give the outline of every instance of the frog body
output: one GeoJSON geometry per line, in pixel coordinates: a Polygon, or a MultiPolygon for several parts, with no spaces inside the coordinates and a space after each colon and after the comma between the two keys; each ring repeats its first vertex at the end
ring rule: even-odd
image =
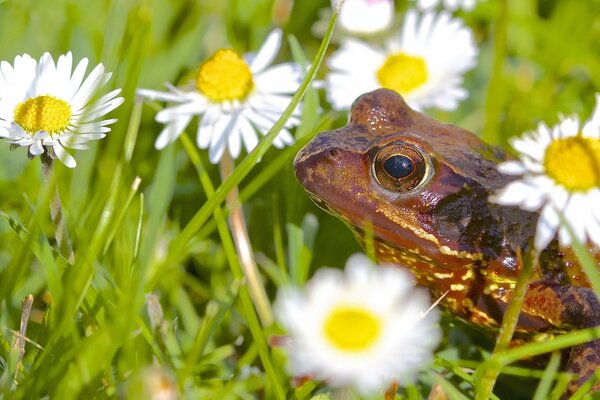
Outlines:
{"type": "MultiPolygon", "coordinates": [[[[486,144],[470,132],[452,125],[444,124],[411,109],[397,93],[386,89],[379,89],[359,97],[353,104],[348,124],[342,128],[318,134],[297,155],[294,164],[297,178],[317,205],[345,221],[362,244],[372,235],[376,258],[380,261],[394,262],[411,270],[419,285],[426,287],[452,313],[473,324],[495,328],[501,323],[504,310],[515,284],[520,266],[520,252],[527,247],[535,231],[538,214],[492,203],[487,198],[515,178],[499,173],[497,164],[511,157],[500,149],[486,144]]],[[[600,324],[600,307],[585,276],[570,249],[560,249],[555,239],[541,255],[525,300],[517,328],[520,333],[560,332],[600,324]]],[[[584,376],[599,364],[574,359],[572,355],[572,369],[584,376]]],[[[579,348],[590,360],[600,358],[600,340],[579,348]]],[[[591,248],[591,252],[600,265],[600,252],[591,248]]]]}

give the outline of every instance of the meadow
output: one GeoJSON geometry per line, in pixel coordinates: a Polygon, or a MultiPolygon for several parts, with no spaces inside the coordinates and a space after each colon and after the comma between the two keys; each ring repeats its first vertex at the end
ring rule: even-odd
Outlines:
{"type": "MultiPolygon", "coordinates": [[[[45,51],[57,57],[71,51],[75,62],[87,56],[92,66],[102,62],[113,75],[103,92],[122,87],[123,104],[109,114],[118,120],[104,139],[90,143],[90,150],[69,150],[78,162],[74,169],[55,161],[52,173],[44,175],[40,156],[30,160],[25,149],[0,142],[0,399],[147,398],[151,399],[360,398],[354,393],[331,389],[316,380],[293,380],[286,368],[286,353],[273,342],[286,332],[272,320],[271,305],[283,285],[302,285],[322,266],[342,268],[350,255],[362,251],[349,229],[340,221],[316,207],[295,178],[292,163],[297,152],[318,132],[344,126],[348,112],[332,109],[321,85],[301,85],[302,111],[292,144],[281,149],[270,146],[277,132],[270,132],[250,155],[245,151],[228,166],[211,164],[208,152],[196,146],[197,117],[177,140],[158,151],[153,144],[163,128],[154,118],[166,103],[137,97],[136,89],[165,90],[165,81],[179,86],[193,79],[200,63],[220,48],[232,48],[241,53],[256,52],[275,26],[283,29],[282,47],[275,62],[294,61],[315,67],[319,57],[326,59],[340,45],[335,36],[328,48],[313,28],[331,2],[314,0],[86,0],[0,0],[0,59],[12,63],[15,56],[26,53],[38,60],[45,51]],[[245,228],[268,303],[258,304],[245,277],[238,247],[245,228]],[[57,245],[55,225],[50,214],[56,187],[59,191],[65,227],[74,255],[57,245]],[[31,295],[32,302],[26,330],[21,336],[23,302],[31,295]],[[230,230],[228,217],[242,225],[230,230]]],[[[595,93],[600,92],[600,2],[595,0],[490,0],[478,2],[474,9],[454,12],[472,31],[478,54],[475,66],[463,76],[468,96],[455,111],[426,110],[431,116],[474,132],[486,141],[509,149],[509,139],[535,128],[540,120],[553,125],[561,115],[578,114],[583,121],[593,113],[595,93]]],[[[419,382],[400,389],[395,398],[475,398],[479,382],[471,373],[488,361],[496,338],[442,314],[443,339],[430,366],[419,373],[419,382]]],[[[499,361],[503,368],[494,390],[497,399],[558,398],[570,377],[559,370],[559,353],[553,351],[598,334],[587,331],[556,345],[545,343],[532,351],[549,357],[541,366],[516,362],[524,355],[515,352],[499,361]]],[[[395,27],[414,2],[396,1],[395,27]]],[[[303,70],[322,82],[328,72],[325,60],[317,70],[303,70]]]]}

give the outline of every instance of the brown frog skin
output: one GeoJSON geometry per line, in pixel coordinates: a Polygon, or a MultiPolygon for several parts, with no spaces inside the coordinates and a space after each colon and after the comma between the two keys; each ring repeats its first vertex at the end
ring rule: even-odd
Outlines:
{"type": "MultiPolygon", "coordinates": [[[[473,324],[486,327],[498,327],[515,284],[520,266],[519,252],[526,248],[535,231],[538,214],[488,202],[488,196],[515,178],[497,172],[497,164],[510,157],[500,149],[486,144],[470,132],[435,120],[410,108],[398,94],[385,88],[360,96],[353,104],[348,124],[342,128],[318,134],[297,154],[294,164],[296,177],[317,205],[346,222],[364,246],[366,232],[372,232],[376,256],[379,261],[395,262],[411,270],[420,285],[429,289],[435,299],[443,296],[441,304],[452,313],[473,324]]],[[[559,249],[556,238],[541,255],[523,305],[516,331],[528,337],[538,333],[555,333],[600,325],[600,306],[572,252],[568,249],[559,249]]],[[[572,348],[568,365],[569,370],[580,376],[570,384],[568,391],[572,394],[600,365],[600,339],[572,348]]],[[[600,265],[600,252],[592,247],[590,251],[600,265]]]]}

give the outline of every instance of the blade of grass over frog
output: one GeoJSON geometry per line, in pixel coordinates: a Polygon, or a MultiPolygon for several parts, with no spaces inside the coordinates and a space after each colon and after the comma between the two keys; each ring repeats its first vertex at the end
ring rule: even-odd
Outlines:
{"type": "Polygon", "coordinates": [[[559,373],[553,378],[557,379],[549,398],[553,400],[555,399],[559,399],[564,392],[566,391],[569,384],[573,378],[573,374],[569,373],[559,373]]]}
{"type": "Polygon", "coordinates": [[[534,394],[533,400],[544,400],[549,398],[549,396],[555,376],[560,366],[561,354],[557,350],[551,354],[551,356],[547,366],[544,371],[542,378],[539,383],[534,394]]]}
{"type": "Polygon", "coordinates": [[[587,380],[570,398],[570,400],[579,400],[588,397],[594,385],[600,378],[600,369],[597,369],[590,379],[587,380]]]}
{"type": "Polygon", "coordinates": [[[484,400],[489,398],[491,394],[502,365],[501,363],[497,362],[498,356],[508,348],[518,321],[518,319],[528,286],[533,274],[533,267],[537,262],[539,255],[531,240],[522,262],[522,265],[518,275],[517,281],[505,312],[495,347],[490,359],[477,368],[476,373],[477,378],[476,383],[477,392],[476,397],[477,400],[484,400]]]}
{"type": "Polygon", "coordinates": [[[374,241],[374,233],[372,221],[370,219],[366,219],[364,227],[364,240],[365,252],[368,257],[374,262],[376,262],[375,248],[374,241]]]}
{"type": "MultiPolygon", "coordinates": [[[[536,369],[532,369],[524,367],[507,365],[503,367],[502,372],[503,375],[510,375],[514,376],[523,377],[541,378],[543,375],[543,371],[536,369]]],[[[462,370],[466,368],[467,369],[475,370],[480,363],[479,361],[476,361],[459,359],[451,361],[445,360],[445,361],[450,363],[456,367],[462,370]]],[[[565,377],[567,378],[572,374],[565,372],[558,372],[554,378],[561,377],[565,377]]]]}
{"type": "MultiPolygon", "coordinates": [[[[299,400],[303,400],[309,397],[314,390],[316,389],[317,385],[313,380],[308,380],[308,381],[294,389],[294,398],[299,400]]],[[[310,398],[311,400],[319,398],[315,396],[310,398]]],[[[323,397],[323,399],[330,399],[330,397],[323,397]]]]}
{"type": "MultiPolygon", "coordinates": [[[[256,345],[266,373],[270,379],[275,398],[280,399],[285,399],[285,390],[281,384],[282,378],[279,374],[269,351],[266,340],[263,334],[263,330],[260,324],[253,304],[248,289],[247,285],[241,285],[239,292],[239,297],[244,316],[256,345]]],[[[235,246],[231,237],[225,218],[219,205],[217,205],[213,211],[219,234],[226,257],[232,273],[235,279],[244,280],[244,275],[235,250],[235,246]]],[[[214,187],[202,163],[198,151],[185,132],[181,134],[180,139],[187,153],[195,167],[204,191],[208,197],[213,196],[215,192],[214,187]]]]}
{"type": "Polygon", "coordinates": [[[193,217],[182,231],[173,241],[167,258],[165,264],[172,263],[173,254],[181,254],[193,236],[207,220],[213,212],[215,208],[223,202],[228,193],[236,187],[248,174],[268,149],[277,135],[291,116],[294,111],[307,90],[323,60],[327,48],[334,28],[337,17],[337,10],[331,18],[328,29],[315,58],[300,86],[290,103],[278,120],[265,136],[261,139],[255,149],[247,155],[237,167],[230,177],[228,178],[219,186],[214,195],[208,197],[207,201],[193,217]]]}
{"type": "MultiPolygon", "coordinates": [[[[421,394],[417,388],[413,385],[409,385],[404,388],[404,389],[406,396],[408,400],[421,400],[422,398],[421,394]]],[[[397,397],[397,396],[398,395],[394,396],[397,397]]]]}
{"type": "MultiPolygon", "coordinates": [[[[526,357],[531,357],[577,345],[588,342],[595,339],[600,338],[600,327],[593,327],[571,332],[554,337],[550,340],[543,342],[539,342],[529,343],[507,350],[503,353],[499,353],[495,359],[499,364],[506,365],[517,361],[526,357]]],[[[491,360],[485,361],[490,363],[491,360]]]]}
{"type": "Polygon", "coordinates": [[[457,400],[468,400],[468,398],[463,394],[450,382],[441,375],[436,375],[436,382],[438,382],[450,399],[457,400]]]}
{"type": "MultiPolygon", "coordinates": [[[[475,384],[473,375],[468,373],[464,371],[463,367],[445,359],[436,356],[435,360],[435,364],[447,369],[451,371],[456,375],[468,383],[473,387],[475,387],[475,384]]],[[[490,399],[495,400],[500,400],[494,393],[490,394],[490,399]]],[[[479,363],[472,362],[474,369],[479,363]]]]}

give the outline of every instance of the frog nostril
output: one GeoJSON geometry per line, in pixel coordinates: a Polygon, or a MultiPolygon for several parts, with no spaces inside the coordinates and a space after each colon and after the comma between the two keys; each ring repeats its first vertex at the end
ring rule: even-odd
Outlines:
{"type": "Polygon", "coordinates": [[[333,158],[337,157],[339,153],[340,152],[336,149],[330,149],[329,152],[329,156],[333,158]]]}

